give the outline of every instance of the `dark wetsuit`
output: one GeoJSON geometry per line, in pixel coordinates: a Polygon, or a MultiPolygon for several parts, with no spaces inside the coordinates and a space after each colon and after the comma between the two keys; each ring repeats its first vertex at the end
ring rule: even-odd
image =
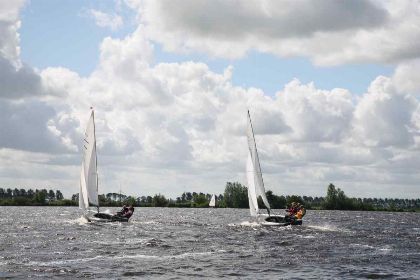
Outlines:
{"type": "Polygon", "coordinates": [[[129,209],[121,216],[128,218],[129,218],[133,215],[134,209],[129,209]]]}
{"type": "Polygon", "coordinates": [[[119,216],[124,216],[124,215],[128,210],[129,212],[129,208],[127,206],[123,206],[123,208],[115,214],[119,216]]]}

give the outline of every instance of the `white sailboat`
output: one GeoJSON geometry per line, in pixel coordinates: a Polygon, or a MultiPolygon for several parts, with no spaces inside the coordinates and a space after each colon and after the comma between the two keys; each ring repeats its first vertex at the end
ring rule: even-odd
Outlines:
{"type": "Polygon", "coordinates": [[[83,217],[90,221],[98,221],[102,222],[117,221],[128,221],[127,218],[114,215],[109,213],[99,212],[98,185],[97,158],[94,113],[93,108],[91,114],[85,133],[84,141],[83,145],[84,149],[84,155],[81,168],[79,195],[79,208],[83,210],[83,217]]]}
{"type": "Polygon", "coordinates": [[[209,203],[209,207],[215,207],[215,201],[216,203],[215,195],[213,194],[209,203]]]}
{"type": "Polygon", "coordinates": [[[257,222],[258,222],[264,225],[274,225],[278,226],[283,225],[290,225],[292,221],[287,221],[285,216],[279,215],[271,215],[271,208],[266,195],[258,153],[254,135],[250,114],[248,109],[248,116],[247,114],[248,124],[247,128],[248,150],[248,156],[247,160],[246,171],[248,187],[248,191],[249,207],[251,216],[255,218],[257,222]],[[268,214],[259,213],[258,197],[261,197],[264,204],[267,210],[268,214]]]}

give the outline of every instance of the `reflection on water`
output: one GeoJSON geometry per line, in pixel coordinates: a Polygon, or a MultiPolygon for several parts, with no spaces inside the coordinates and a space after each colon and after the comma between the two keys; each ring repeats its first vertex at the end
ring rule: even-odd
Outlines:
{"type": "Polygon", "coordinates": [[[183,209],[161,208],[137,208],[132,220],[128,223],[91,224],[80,217],[79,209],[70,207],[0,207],[0,278],[50,277],[55,278],[136,278],[140,277],[173,279],[199,277],[217,278],[221,277],[270,279],[287,278],[321,279],[388,278],[420,279],[419,265],[420,261],[420,215],[416,213],[346,212],[342,211],[308,211],[303,226],[271,227],[262,226],[250,221],[248,209],[183,209]],[[368,213],[369,219],[364,219],[368,213]]]}

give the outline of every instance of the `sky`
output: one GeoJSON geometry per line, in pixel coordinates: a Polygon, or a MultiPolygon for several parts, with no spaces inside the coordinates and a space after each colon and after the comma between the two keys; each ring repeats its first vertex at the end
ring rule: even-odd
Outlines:
{"type": "Polygon", "coordinates": [[[83,138],[92,105],[95,109],[100,193],[119,192],[139,196],[160,193],[173,198],[185,192],[223,193],[227,180],[245,184],[245,166],[247,154],[246,129],[246,110],[250,109],[266,188],[277,194],[324,196],[329,183],[333,183],[351,197],[416,198],[420,197],[420,112],[419,99],[420,41],[413,39],[420,37],[420,2],[416,1],[290,1],[117,0],[113,1],[51,0],[25,1],[0,1],[0,187],[58,188],[68,197],[78,192],[83,138]]]}

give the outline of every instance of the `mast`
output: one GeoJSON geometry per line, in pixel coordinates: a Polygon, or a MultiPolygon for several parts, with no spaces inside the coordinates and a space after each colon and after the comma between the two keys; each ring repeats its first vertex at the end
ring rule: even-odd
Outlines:
{"type": "MultiPolygon", "coordinates": [[[[252,122],[250,115],[249,108],[247,111],[252,135],[253,141],[253,143],[255,148],[256,154],[255,152],[256,159],[257,165],[258,163],[259,170],[261,174],[261,179],[263,189],[264,187],[264,192],[265,190],[264,183],[262,175],[262,172],[258,155],[258,152],[255,139],[252,122]]],[[[269,217],[270,215],[270,209],[266,207],[269,217]]]]}
{"type": "MultiPolygon", "coordinates": [[[[93,128],[93,133],[95,149],[95,159],[96,181],[96,190],[98,194],[99,179],[98,176],[98,170],[97,165],[98,167],[97,160],[97,155],[96,138],[96,129],[95,124],[94,111],[93,107],[90,107],[91,111],[92,109],[93,128]]],[[[99,200],[98,198],[98,202],[96,206],[97,207],[97,211],[99,214],[99,200]]]]}
{"type": "Polygon", "coordinates": [[[122,202],[121,189],[121,185],[119,182],[119,192],[120,206],[122,206],[122,202]]]}

